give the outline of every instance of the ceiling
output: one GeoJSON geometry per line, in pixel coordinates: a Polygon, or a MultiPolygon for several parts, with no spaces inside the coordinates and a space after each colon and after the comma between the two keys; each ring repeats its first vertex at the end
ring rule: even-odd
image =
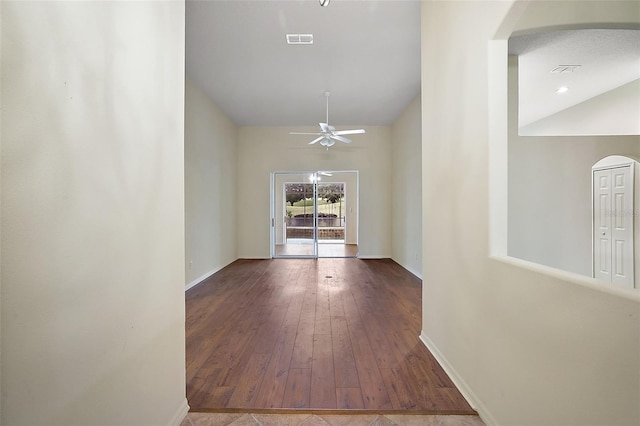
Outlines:
{"type": "MultiPolygon", "coordinates": [[[[640,79],[640,31],[620,29],[582,29],[545,32],[512,37],[509,41],[509,53],[518,56],[519,110],[519,125],[524,126],[636,80],[640,79]],[[572,72],[551,72],[560,65],[581,65],[572,72]],[[556,93],[556,89],[565,85],[569,90],[564,93],[556,93]]],[[[640,93],[630,94],[636,97],[640,104],[640,93]]]]}
{"type": "Polygon", "coordinates": [[[325,92],[329,91],[329,118],[332,125],[390,125],[420,92],[420,0],[353,1],[333,0],[328,7],[321,7],[318,0],[292,0],[286,1],[256,0],[250,1],[186,0],[186,68],[188,76],[239,126],[310,126],[326,120],[325,92]],[[313,34],[314,43],[310,45],[287,45],[286,33],[313,34]]]}
{"type": "MultiPolygon", "coordinates": [[[[321,7],[318,0],[186,0],[186,68],[188,76],[239,126],[311,126],[326,120],[325,92],[329,91],[329,122],[336,126],[390,125],[420,92],[420,0],[333,0],[328,7],[321,7]],[[310,45],[287,45],[286,33],[313,34],[314,43],[310,45]]],[[[553,31],[512,37],[509,42],[509,53],[519,56],[520,126],[531,123],[640,78],[640,30],[587,30],[553,31]],[[552,73],[552,69],[560,65],[581,65],[573,72],[552,73]],[[555,93],[561,85],[570,89],[564,94],[555,93]]]]}

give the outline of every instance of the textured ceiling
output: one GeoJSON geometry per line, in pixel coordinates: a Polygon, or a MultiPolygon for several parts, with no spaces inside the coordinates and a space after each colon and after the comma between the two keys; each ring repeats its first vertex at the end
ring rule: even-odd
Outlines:
{"type": "MultiPolygon", "coordinates": [[[[624,85],[640,78],[640,30],[628,30],[582,29],[574,30],[555,31],[512,37],[509,42],[509,53],[518,56],[519,108],[519,125],[526,125],[624,85]],[[554,73],[550,71],[560,65],[581,65],[574,72],[554,73]],[[560,94],[556,93],[556,89],[566,85],[568,92],[560,94]]],[[[640,104],[640,92],[637,100],[640,104]]]]}
{"type": "Polygon", "coordinates": [[[318,0],[262,1],[201,1],[187,0],[186,5],[186,67],[188,76],[238,125],[291,126],[315,125],[325,121],[325,92],[330,91],[330,123],[336,125],[390,125],[420,92],[420,1],[356,1],[334,0],[326,9],[320,6],[318,0]],[[314,45],[286,45],[286,33],[313,33],[314,45]]]}

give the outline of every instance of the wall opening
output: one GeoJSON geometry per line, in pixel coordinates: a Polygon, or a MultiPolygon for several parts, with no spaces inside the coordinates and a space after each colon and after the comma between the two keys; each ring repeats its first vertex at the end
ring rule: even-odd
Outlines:
{"type": "MultiPolygon", "coordinates": [[[[518,56],[509,56],[509,38],[520,34],[567,29],[577,29],[577,25],[568,25],[564,28],[531,25],[534,19],[523,18],[531,5],[516,3],[506,18],[489,47],[490,140],[490,250],[492,257],[503,261],[596,288],[603,289],[604,284],[593,279],[591,166],[599,159],[613,154],[635,156],[640,154],[637,135],[536,136],[522,136],[518,131],[518,56]]],[[[637,23],[614,23],[610,28],[638,29],[637,23]]],[[[581,24],[579,28],[598,27],[581,24]]],[[[538,15],[537,20],[544,22],[538,15]]]]}

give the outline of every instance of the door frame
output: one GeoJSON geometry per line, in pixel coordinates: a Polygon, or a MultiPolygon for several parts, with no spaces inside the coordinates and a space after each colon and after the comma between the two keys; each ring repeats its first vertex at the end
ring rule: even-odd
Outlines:
{"type": "MultiPolygon", "coordinates": [[[[313,175],[318,176],[319,171],[335,174],[353,174],[355,178],[355,189],[348,184],[349,179],[345,179],[345,197],[350,208],[349,212],[345,211],[345,229],[349,229],[345,234],[345,245],[349,234],[349,241],[355,241],[356,246],[359,242],[359,230],[360,222],[359,218],[360,206],[359,198],[360,176],[358,170],[317,169],[319,170],[299,170],[271,171],[270,177],[270,258],[318,258],[317,217],[317,204],[314,203],[314,255],[288,256],[278,256],[276,253],[276,233],[277,229],[276,222],[276,212],[277,208],[276,203],[276,191],[282,190],[282,188],[275,188],[276,182],[276,176],[280,174],[299,175],[313,175]],[[347,214],[352,215],[355,207],[355,212],[348,227],[346,218],[347,214]]],[[[317,196],[317,188],[314,184],[314,196],[317,196]]]]}

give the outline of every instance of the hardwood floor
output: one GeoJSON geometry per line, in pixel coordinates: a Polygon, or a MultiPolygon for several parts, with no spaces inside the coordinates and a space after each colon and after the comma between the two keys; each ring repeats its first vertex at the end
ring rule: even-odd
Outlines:
{"type": "Polygon", "coordinates": [[[400,410],[415,412],[450,414],[476,414],[418,338],[421,328],[421,281],[391,260],[344,259],[300,259],[238,260],[186,293],[186,319],[187,397],[192,411],[283,409],[326,410],[374,410],[381,412],[400,410]]]}
{"type": "MultiPolygon", "coordinates": [[[[318,246],[318,257],[356,257],[358,253],[358,248],[357,244],[329,243],[320,243],[318,246]]],[[[307,244],[279,244],[275,246],[276,256],[313,256],[314,250],[313,244],[309,243],[307,244]]]]}

